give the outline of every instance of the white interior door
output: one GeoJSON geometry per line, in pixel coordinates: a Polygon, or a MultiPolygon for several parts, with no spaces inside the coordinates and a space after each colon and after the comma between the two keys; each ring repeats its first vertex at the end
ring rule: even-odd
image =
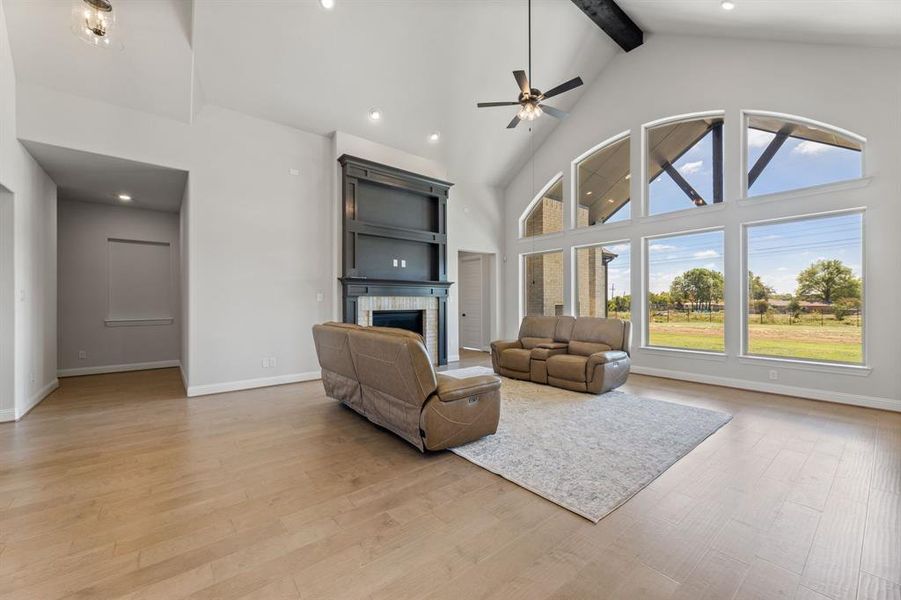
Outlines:
{"type": "Polygon", "coordinates": [[[484,344],[482,337],[482,321],[483,317],[482,310],[482,283],[483,279],[482,262],[480,258],[462,260],[460,264],[459,282],[460,298],[460,326],[459,331],[460,345],[468,348],[481,349],[484,344]]]}

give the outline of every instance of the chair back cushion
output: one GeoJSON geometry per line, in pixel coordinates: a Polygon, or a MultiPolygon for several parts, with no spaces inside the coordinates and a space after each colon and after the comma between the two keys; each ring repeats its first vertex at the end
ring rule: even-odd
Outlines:
{"type": "Polygon", "coordinates": [[[624,346],[625,323],[623,320],[591,317],[579,317],[573,325],[569,346],[569,353],[587,356],[596,352],[615,350],[622,350],[624,346]]]}
{"type": "Polygon", "coordinates": [[[574,318],[569,316],[525,316],[522,321],[518,337],[524,348],[530,349],[542,343],[561,342],[568,342],[571,334],[574,318]]]}

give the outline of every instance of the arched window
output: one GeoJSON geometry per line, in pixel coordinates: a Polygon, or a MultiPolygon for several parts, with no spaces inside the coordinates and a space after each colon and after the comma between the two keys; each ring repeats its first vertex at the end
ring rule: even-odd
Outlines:
{"type": "Polygon", "coordinates": [[[697,117],[668,119],[659,124],[646,126],[646,149],[648,214],[653,215],[671,212],[693,207],[702,207],[723,202],[723,119],[721,113],[697,117]]]}
{"type": "Polygon", "coordinates": [[[550,181],[528,207],[521,224],[521,237],[531,237],[563,231],[563,185],[562,174],[558,174],[555,178],[550,181]]]}
{"type": "Polygon", "coordinates": [[[863,174],[862,155],[864,139],[854,134],[801,118],[771,113],[746,113],[745,141],[746,159],[746,193],[749,197],[782,192],[858,178],[863,174]]]}
{"type": "Polygon", "coordinates": [[[577,194],[578,202],[576,220],[576,228],[627,220],[631,219],[630,190],[630,141],[628,132],[592,151],[586,156],[577,160],[576,167],[577,194]]]}

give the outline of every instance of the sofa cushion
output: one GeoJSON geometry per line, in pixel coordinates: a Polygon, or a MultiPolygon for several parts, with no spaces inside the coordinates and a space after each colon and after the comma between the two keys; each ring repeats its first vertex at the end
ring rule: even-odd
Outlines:
{"type": "Polygon", "coordinates": [[[619,350],[623,349],[625,326],[623,320],[588,317],[581,317],[575,321],[570,341],[588,342],[607,345],[608,349],[619,350]]]}
{"type": "Polygon", "coordinates": [[[610,346],[606,344],[572,340],[568,344],[568,352],[571,354],[586,356],[600,352],[606,352],[611,350],[610,346]]]}
{"type": "Polygon", "coordinates": [[[587,357],[585,356],[568,354],[559,354],[550,357],[546,360],[548,376],[561,379],[584,382],[586,381],[586,371],[587,357]]]}
{"type": "Polygon", "coordinates": [[[527,349],[510,348],[502,351],[500,358],[500,365],[505,368],[516,371],[525,372],[529,372],[530,368],[530,364],[531,350],[527,349]]]}
{"type": "Polygon", "coordinates": [[[548,341],[554,341],[554,337],[558,321],[558,317],[554,316],[525,316],[522,321],[518,336],[519,339],[528,338],[542,338],[548,341]]]}
{"type": "Polygon", "coordinates": [[[565,343],[570,340],[574,324],[576,319],[571,316],[561,316],[557,318],[557,324],[555,329],[554,338],[555,342],[561,342],[565,343]]]}

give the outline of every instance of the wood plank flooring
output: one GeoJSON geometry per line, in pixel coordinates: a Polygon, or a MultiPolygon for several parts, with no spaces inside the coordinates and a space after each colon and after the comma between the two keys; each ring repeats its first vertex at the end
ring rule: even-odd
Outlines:
{"type": "MultiPolygon", "coordinates": [[[[733,420],[597,526],[452,454],[423,454],[326,397],[319,381],[187,400],[176,369],[63,379],[61,387],[18,424],[0,424],[0,598],[52,600],[58,598],[199,599],[400,598],[712,599],[901,600],[901,415],[865,409],[633,375],[624,389],[635,394],[732,412],[733,420]]],[[[487,363],[486,354],[465,352],[461,366],[487,363]]]]}

